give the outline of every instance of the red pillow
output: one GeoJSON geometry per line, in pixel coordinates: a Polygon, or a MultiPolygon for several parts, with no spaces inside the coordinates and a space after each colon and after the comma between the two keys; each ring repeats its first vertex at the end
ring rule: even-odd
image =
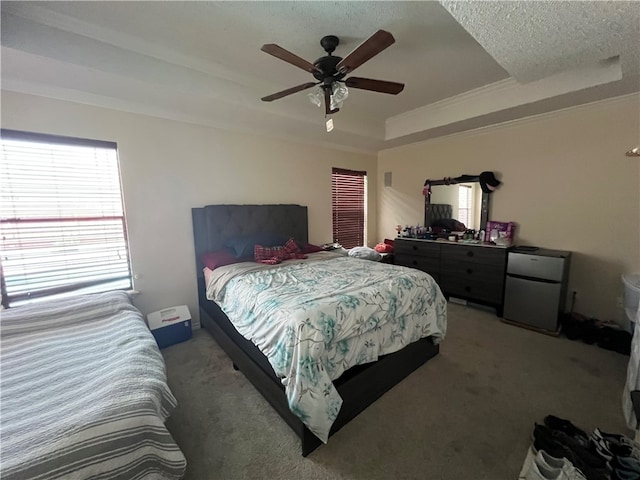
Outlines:
{"type": "Polygon", "coordinates": [[[274,264],[280,263],[281,261],[293,258],[306,258],[306,255],[300,254],[300,248],[293,238],[290,238],[285,244],[284,246],[266,247],[259,245],[254,245],[254,258],[256,262],[274,264]]]}
{"type": "Polygon", "coordinates": [[[260,245],[254,245],[254,257],[256,262],[261,262],[273,259],[282,260],[289,257],[283,246],[268,247],[264,247],[260,245]]]}
{"type": "Polygon", "coordinates": [[[300,248],[293,238],[289,238],[285,244],[284,246],[284,250],[289,254],[301,253],[300,252],[300,248]]]}
{"type": "Polygon", "coordinates": [[[218,267],[232,264],[241,261],[241,259],[236,258],[234,254],[228,249],[218,250],[220,251],[208,252],[202,255],[201,259],[204,265],[210,269],[213,270],[218,267]]]}

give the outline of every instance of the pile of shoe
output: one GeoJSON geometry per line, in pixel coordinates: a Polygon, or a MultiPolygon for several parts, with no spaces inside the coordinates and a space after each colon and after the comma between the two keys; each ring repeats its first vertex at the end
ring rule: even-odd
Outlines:
{"type": "Polygon", "coordinates": [[[608,321],[604,322],[594,318],[588,318],[578,313],[573,312],[569,314],[563,314],[560,319],[562,330],[566,337],[572,340],[577,340],[579,339],[588,344],[596,344],[602,348],[615,351],[625,355],[630,355],[632,335],[612,321],[608,321]]]}
{"type": "Polygon", "coordinates": [[[544,419],[543,425],[536,422],[533,433],[533,445],[521,473],[520,479],[527,480],[640,480],[640,445],[623,435],[606,433],[596,428],[591,436],[569,421],[549,414],[544,419]]]}
{"type": "Polygon", "coordinates": [[[608,462],[608,465],[612,472],[611,476],[612,480],[640,480],[640,445],[623,435],[607,433],[596,428],[590,438],[592,445],[598,454],[608,462]]]}

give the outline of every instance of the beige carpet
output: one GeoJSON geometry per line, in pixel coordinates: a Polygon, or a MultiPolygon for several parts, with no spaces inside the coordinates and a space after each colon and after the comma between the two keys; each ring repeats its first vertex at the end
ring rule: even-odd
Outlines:
{"type": "Polygon", "coordinates": [[[441,353],[386,394],[306,458],[301,457],[298,439],[240,372],[234,371],[228,358],[205,330],[196,331],[193,339],[163,350],[167,365],[169,383],[180,405],[166,424],[187,457],[187,480],[225,479],[345,479],[512,480],[517,478],[528,448],[534,423],[548,414],[560,416],[589,431],[597,426],[606,431],[630,434],[625,428],[621,408],[621,395],[629,357],[591,345],[545,335],[502,323],[493,313],[453,304],[449,304],[449,331],[441,346],[441,353]]]}

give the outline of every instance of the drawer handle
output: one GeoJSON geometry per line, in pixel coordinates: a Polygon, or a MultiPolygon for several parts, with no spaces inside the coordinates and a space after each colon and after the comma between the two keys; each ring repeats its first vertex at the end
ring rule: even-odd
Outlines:
{"type": "Polygon", "coordinates": [[[473,272],[474,271],[470,268],[468,268],[467,271],[468,274],[472,274],[473,272]]]}
{"type": "Polygon", "coordinates": [[[468,257],[472,257],[474,256],[474,252],[472,251],[468,251],[467,254],[468,257]]]}

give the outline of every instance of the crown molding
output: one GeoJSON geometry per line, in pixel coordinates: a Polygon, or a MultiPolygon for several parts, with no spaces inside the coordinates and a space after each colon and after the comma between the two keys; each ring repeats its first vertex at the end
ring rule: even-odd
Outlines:
{"type": "Polygon", "coordinates": [[[451,138],[470,137],[490,134],[494,131],[521,127],[525,125],[532,125],[542,123],[552,119],[579,112],[600,111],[607,108],[615,108],[620,105],[626,105],[630,102],[636,101],[640,110],[640,92],[636,92],[569,107],[564,108],[507,121],[443,135],[437,137],[384,149],[379,152],[413,147],[426,144],[431,144],[450,141],[451,138]]]}
{"type": "Polygon", "coordinates": [[[39,24],[84,37],[132,52],[150,57],[178,66],[184,67],[229,81],[252,87],[259,88],[263,87],[263,83],[259,83],[254,76],[239,74],[218,63],[203,59],[198,59],[146,40],[128,34],[85,22],[80,20],[43,7],[30,4],[28,9],[21,8],[20,2],[3,2],[2,9],[4,13],[8,13],[39,24]]]}
{"type": "MultiPolygon", "coordinates": [[[[373,148],[361,148],[330,141],[323,141],[307,138],[294,134],[288,134],[285,128],[269,130],[260,130],[237,123],[232,124],[226,121],[215,121],[211,118],[182,114],[178,112],[162,108],[152,107],[146,104],[120,100],[116,98],[68,89],[20,81],[3,80],[0,98],[7,92],[49,100],[67,102],[79,105],[108,110],[119,113],[139,115],[191,125],[219,130],[284,141],[291,143],[371,156],[375,157],[379,149],[377,146],[383,142],[371,141],[373,148]]],[[[333,131],[341,135],[353,136],[348,132],[333,131]]],[[[372,139],[361,137],[368,142],[372,139]]],[[[323,128],[323,124],[319,124],[317,128],[323,128]]],[[[284,120],[291,120],[288,116],[284,120]]]]}
{"type": "Polygon", "coordinates": [[[421,107],[386,120],[385,140],[390,140],[503,110],[543,100],[579,90],[620,80],[622,79],[622,71],[619,57],[607,61],[561,73],[533,82],[522,84],[511,78],[507,79],[428,105],[421,107]]]}

